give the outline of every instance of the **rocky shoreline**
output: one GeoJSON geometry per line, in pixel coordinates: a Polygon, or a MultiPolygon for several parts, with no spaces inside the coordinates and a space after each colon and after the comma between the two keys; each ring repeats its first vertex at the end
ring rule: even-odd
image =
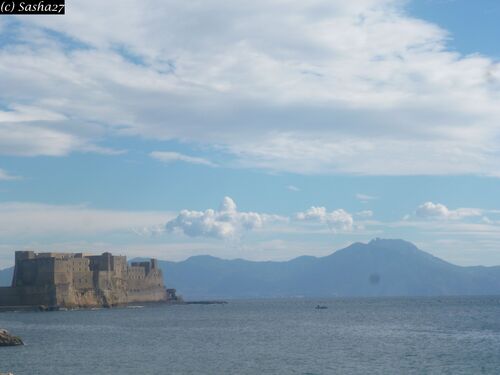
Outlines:
{"type": "Polygon", "coordinates": [[[24,345],[24,344],[21,338],[16,336],[11,335],[7,330],[1,329],[0,330],[0,347],[5,346],[17,346],[24,345]]]}

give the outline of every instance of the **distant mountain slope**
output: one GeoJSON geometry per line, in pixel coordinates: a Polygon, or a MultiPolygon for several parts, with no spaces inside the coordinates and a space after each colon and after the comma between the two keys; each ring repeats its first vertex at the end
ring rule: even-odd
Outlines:
{"type": "Polygon", "coordinates": [[[244,298],[310,296],[424,296],[447,295],[477,295],[500,294],[500,267],[461,267],[446,262],[420,250],[411,243],[401,240],[388,240],[376,239],[367,244],[357,243],[325,257],[301,257],[285,262],[254,262],[242,260],[224,260],[208,256],[194,256],[182,262],[171,262],[161,261],[160,265],[164,272],[166,285],[176,288],[186,298],[244,298]]]}

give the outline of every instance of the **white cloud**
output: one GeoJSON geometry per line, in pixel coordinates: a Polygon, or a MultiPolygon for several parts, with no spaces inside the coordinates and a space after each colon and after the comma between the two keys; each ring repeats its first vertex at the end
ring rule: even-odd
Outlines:
{"type": "Polygon", "coordinates": [[[481,219],[481,223],[482,222],[486,224],[495,224],[495,221],[491,220],[489,217],[485,216],[484,215],[481,219]]]}
{"type": "Polygon", "coordinates": [[[202,211],[198,211],[182,210],[176,218],[166,223],[165,227],[168,232],[180,232],[190,237],[209,237],[221,239],[225,239],[234,238],[246,231],[251,231],[262,227],[264,223],[274,221],[280,220],[279,216],[255,213],[255,212],[239,212],[235,203],[230,197],[225,197],[222,202],[219,210],[209,209],[202,211]]]}
{"type": "Polygon", "coordinates": [[[6,170],[0,169],[0,181],[9,181],[21,179],[21,177],[19,176],[12,175],[5,171],[6,170]]]}
{"type": "Polygon", "coordinates": [[[2,112],[0,126],[0,154],[62,156],[72,151],[91,150],[102,138],[125,135],[200,144],[228,153],[236,165],[302,173],[405,174],[500,174],[499,120],[500,63],[482,55],[463,56],[446,48],[449,34],[435,25],[412,17],[405,13],[402,0],[318,0],[308,1],[288,0],[272,3],[262,0],[247,3],[212,0],[199,3],[151,0],[146,7],[141,2],[88,0],[73,4],[71,13],[57,19],[40,17],[16,18],[18,43],[4,45],[0,50],[0,100],[14,113],[2,112]]]}
{"type": "Polygon", "coordinates": [[[369,210],[362,210],[364,211],[357,212],[355,215],[360,218],[368,218],[373,217],[374,214],[373,211],[369,210]]]}
{"type": "MultiPolygon", "coordinates": [[[[98,136],[95,125],[87,124],[81,124],[55,109],[51,110],[36,106],[19,105],[12,102],[9,111],[0,111],[0,154],[22,156],[63,156],[73,151],[90,152],[113,155],[125,152],[120,150],[114,150],[99,146],[95,142],[98,136]]],[[[65,100],[48,100],[45,104],[43,99],[42,104],[48,107],[60,107],[65,100]]]]}
{"type": "Polygon", "coordinates": [[[300,221],[320,222],[321,223],[327,224],[332,231],[348,231],[352,230],[354,222],[352,215],[343,209],[339,209],[329,212],[327,211],[325,207],[317,207],[313,206],[305,211],[296,214],[296,219],[300,221]]]}
{"type": "Polygon", "coordinates": [[[73,150],[83,147],[81,141],[74,135],[55,130],[23,124],[11,123],[0,123],[0,154],[14,155],[19,156],[35,156],[39,155],[56,156],[66,155],[73,150]]]}
{"type": "Polygon", "coordinates": [[[295,192],[299,192],[300,190],[301,189],[293,185],[289,185],[285,188],[287,188],[287,190],[295,192]]]}
{"type": "Polygon", "coordinates": [[[150,156],[155,159],[165,163],[182,162],[193,164],[205,165],[206,166],[215,167],[216,165],[210,161],[206,159],[198,157],[194,157],[175,152],[159,151],[150,152],[150,156]]]}
{"type": "Polygon", "coordinates": [[[169,219],[174,215],[167,212],[152,212],[108,210],[90,208],[84,205],[54,205],[34,203],[6,202],[8,203],[0,203],[0,236],[4,238],[29,239],[50,236],[55,239],[64,236],[79,238],[86,236],[101,235],[107,233],[131,233],[139,228],[150,228],[169,219]]]}
{"type": "Polygon", "coordinates": [[[355,196],[357,200],[361,202],[362,203],[366,203],[370,201],[378,199],[377,197],[365,194],[359,193],[358,192],[355,196]]]}
{"type": "Polygon", "coordinates": [[[460,208],[453,210],[448,209],[445,205],[438,203],[426,202],[417,208],[416,213],[417,217],[428,219],[456,220],[458,220],[469,217],[479,217],[483,215],[483,210],[478,209],[474,208],[460,208]]]}
{"type": "Polygon", "coordinates": [[[136,227],[132,229],[133,233],[134,233],[142,237],[153,237],[161,235],[165,232],[165,228],[163,224],[157,224],[152,226],[136,227]]]}

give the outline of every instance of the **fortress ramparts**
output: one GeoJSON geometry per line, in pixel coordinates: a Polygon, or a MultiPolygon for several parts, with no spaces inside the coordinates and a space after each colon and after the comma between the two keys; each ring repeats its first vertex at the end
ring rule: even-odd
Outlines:
{"type": "Polygon", "coordinates": [[[11,287],[0,287],[0,306],[37,306],[73,308],[78,307],[85,307],[114,306],[137,302],[159,302],[167,300],[167,294],[163,281],[163,276],[156,260],[128,264],[125,256],[114,256],[107,252],[100,255],[86,255],[82,253],[36,253],[32,251],[16,251],[15,256],[15,268],[11,287]]]}

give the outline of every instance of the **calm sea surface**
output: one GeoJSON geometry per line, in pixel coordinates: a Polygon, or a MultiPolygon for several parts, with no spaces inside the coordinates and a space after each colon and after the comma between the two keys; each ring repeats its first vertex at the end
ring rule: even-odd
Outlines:
{"type": "Polygon", "coordinates": [[[500,374],[500,297],[468,298],[402,298],[382,299],[282,300],[233,301],[226,305],[202,305],[168,306],[41,313],[0,313],[0,326],[22,337],[26,343],[25,347],[0,348],[0,372],[13,372],[17,375],[74,374],[338,374],[500,374]],[[314,310],[316,303],[328,305],[328,310],[314,310]]]}

